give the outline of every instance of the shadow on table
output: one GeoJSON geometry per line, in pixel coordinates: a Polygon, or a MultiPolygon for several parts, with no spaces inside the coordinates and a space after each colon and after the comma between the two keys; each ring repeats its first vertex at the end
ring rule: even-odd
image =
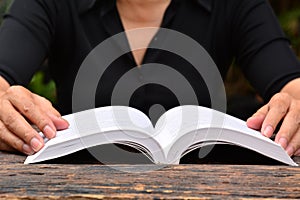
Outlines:
{"type": "MultiPolygon", "coordinates": [[[[148,157],[143,154],[135,149],[127,146],[121,145],[117,145],[119,150],[114,149],[119,152],[111,152],[110,145],[102,145],[90,150],[85,149],[75,153],[69,155],[54,159],[43,162],[41,163],[54,164],[153,164],[148,157]],[[128,153],[125,152],[130,152],[130,157],[128,157],[128,153]]],[[[225,145],[219,144],[214,146],[208,155],[203,158],[199,158],[199,148],[193,151],[182,157],[180,164],[226,164],[249,165],[284,165],[284,164],[262,155],[256,152],[243,148],[233,145],[225,145]]],[[[210,148],[208,147],[201,147],[204,148],[210,148]]]]}

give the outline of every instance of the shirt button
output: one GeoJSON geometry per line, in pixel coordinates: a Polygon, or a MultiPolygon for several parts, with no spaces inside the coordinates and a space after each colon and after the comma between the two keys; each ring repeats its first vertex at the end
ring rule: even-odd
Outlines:
{"type": "Polygon", "coordinates": [[[153,40],[156,41],[159,39],[156,37],[155,36],[153,40]]]}

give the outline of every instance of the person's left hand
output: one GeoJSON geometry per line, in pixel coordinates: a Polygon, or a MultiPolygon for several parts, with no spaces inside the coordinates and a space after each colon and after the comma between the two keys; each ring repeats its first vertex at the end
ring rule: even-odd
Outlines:
{"type": "Polygon", "coordinates": [[[275,138],[275,142],[281,145],[286,151],[290,155],[300,156],[300,100],[293,97],[287,93],[281,92],[273,96],[269,102],[261,108],[251,117],[247,121],[247,126],[253,129],[260,130],[263,135],[270,138],[273,134],[276,128],[279,130],[275,138]]]}

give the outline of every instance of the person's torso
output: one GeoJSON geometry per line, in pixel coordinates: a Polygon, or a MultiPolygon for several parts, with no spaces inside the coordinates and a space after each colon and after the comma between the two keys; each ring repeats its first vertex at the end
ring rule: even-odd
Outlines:
{"type": "MultiPolygon", "coordinates": [[[[87,6],[88,4],[81,5],[80,1],[67,0],[60,4],[59,22],[56,27],[55,40],[51,48],[49,59],[52,75],[57,84],[58,102],[59,109],[63,114],[72,113],[72,95],[77,73],[87,55],[96,47],[109,40],[113,36],[124,31],[115,2],[110,0],[97,0],[92,7],[87,6]]],[[[230,25],[226,17],[226,8],[220,4],[216,5],[213,0],[206,6],[205,1],[189,0],[173,0],[167,9],[164,15],[161,27],[165,29],[169,29],[185,35],[195,41],[205,49],[210,55],[220,70],[220,74],[224,77],[232,61],[233,55],[232,49],[230,49],[230,25]]],[[[152,47],[160,47],[161,49],[152,48],[147,50],[142,62],[141,70],[145,64],[154,63],[158,63],[168,67],[179,73],[191,86],[197,97],[198,104],[210,107],[211,102],[207,86],[202,76],[192,64],[178,52],[172,52],[160,45],[164,43],[164,36],[160,36],[159,31],[150,42],[152,47]]],[[[160,104],[167,110],[181,104],[181,100],[177,96],[176,92],[167,86],[147,80],[147,76],[158,76],[159,72],[155,70],[150,74],[144,74],[142,70],[133,77],[141,86],[131,94],[126,94],[120,104],[137,108],[147,114],[153,105],[160,104]]],[[[95,94],[95,106],[106,106],[115,104],[112,99],[116,85],[131,70],[138,67],[131,52],[118,55],[118,50],[113,57],[113,62],[108,66],[97,66],[105,70],[97,84],[97,90],[95,94]]],[[[190,55],[196,55],[195,49],[191,48],[188,50],[190,55]]],[[[120,45],[112,43],[113,48],[120,48],[120,45]]],[[[186,98],[189,98],[191,91],[186,91],[186,98]]],[[[94,84],[95,80],[87,81],[89,83],[94,84]]],[[[180,84],[176,79],[173,84],[180,84]]],[[[83,87],[87,88],[91,87],[87,84],[83,87]]],[[[170,79],[170,76],[166,76],[165,79],[170,79]]],[[[101,54],[98,59],[101,59],[101,54]]],[[[124,42],[127,43],[126,38],[124,42]]]]}

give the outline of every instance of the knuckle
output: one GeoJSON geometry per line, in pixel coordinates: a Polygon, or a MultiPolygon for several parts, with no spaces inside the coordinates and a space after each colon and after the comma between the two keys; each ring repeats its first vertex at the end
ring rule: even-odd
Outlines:
{"type": "Polygon", "coordinates": [[[6,127],[10,127],[14,125],[16,121],[16,116],[14,114],[10,113],[9,112],[3,120],[3,122],[6,127]]]}
{"type": "Polygon", "coordinates": [[[299,128],[300,124],[300,101],[296,101],[292,103],[290,111],[289,110],[290,117],[294,124],[298,126],[299,128]]]}
{"type": "Polygon", "coordinates": [[[21,150],[19,149],[22,149],[23,142],[20,140],[14,140],[11,145],[12,145],[13,148],[21,150]]]}
{"type": "Polygon", "coordinates": [[[293,100],[291,107],[297,111],[298,113],[300,110],[300,101],[298,100],[294,101],[293,100]]]}
{"type": "Polygon", "coordinates": [[[52,103],[46,98],[41,96],[36,95],[36,99],[44,106],[48,107],[52,107],[52,103]]]}
{"type": "Polygon", "coordinates": [[[23,136],[24,141],[28,141],[27,142],[31,140],[34,136],[31,131],[26,131],[24,134],[24,138],[23,136]]]}
{"type": "Polygon", "coordinates": [[[274,96],[271,100],[269,104],[269,110],[273,109],[276,110],[277,113],[281,115],[285,115],[287,113],[289,106],[290,103],[285,96],[286,96],[285,94],[281,95],[278,95],[278,94],[274,96]]]}
{"type": "Polygon", "coordinates": [[[24,124],[19,121],[16,115],[11,114],[7,114],[9,115],[3,120],[3,123],[4,125],[7,130],[12,132],[13,133],[20,133],[21,130],[24,130],[24,124]]]}
{"type": "Polygon", "coordinates": [[[3,127],[5,126],[1,126],[0,135],[0,140],[5,142],[6,140],[6,132],[4,128],[3,127]]]}
{"type": "Polygon", "coordinates": [[[295,122],[298,127],[300,127],[300,118],[297,118],[297,120],[295,122]]]}
{"type": "Polygon", "coordinates": [[[293,125],[299,125],[300,123],[300,116],[298,111],[294,110],[289,110],[287,116],[286,115],[286,120],[289,120],[287,121],[292,122],[293,125]]]}
{"type": "Polygon", "coordinates": [[[6,92],[7,94],[12,95],[18,94],[23,92],[24,89],[20,86],[12,86],[8,88],[6,92]]]}
{"type": "Polygon", "coordinates": [[[284,129],[279,131],[277,134],[278,135],[281,137],[283,137],[287,139],[288,141],[291,140],[291,139],[293,135],[293,131],[291,129],[287,128],[284,129]]]}
{"type": "Polygon", "coordinates": [[[1,109],[4,109],[10,105],[10,104],[9,100],[5,99],[1,99],[1,109]]]}
{"type": "Polygon", "coordinates": [[[23,106],[21,109],[22,109],[22,111],[25,115],[28,114],[29,114],[34,111],[35,107],[35,104],[31,101],[24,101],[23,106]]]}
{"type": "Polygon", "coordinates": [[[9,111],[12,106],[8,99],[3,99],[3,97],[0,101],[0,117],[1,119],[7,115],[5,114],[9,111]]]}
{"type": "Polygon", "coordinates": [[[6,95],[8,98],[9,99],[16,99],[20,100],[21,98],[21,100],[25,98],[31,97],[31,93],[25,88],[21,86],[16,85],[18,86],[13,86],[9,87],[6,91],[6,95]]]}
{"type": "Polygon", "coordinates": [[[45,118],[42,118],[38,119],[38,120],[36,125],[40,128],[44,128],[44,125],[45,127],[48,123],[48,120],[45,118]]]}
{"type": "Polygon", "coordinates": [[[0,128],[0,141],[1,141],[5,142],[6,140],[7,131],[4,125],[2,124],[0,128]]]}
{"type": "Polygon", "coordinates": [[[286,114],[288,111],[288,110],[285,105],[281,104],[280,104],[276,106],[276,110],[278,114],[282,116],[286,114]]]}
{"type": "Polygon", "coordinates": [[[290,95],[289,95],[285,93],[279,93],[275,94],[271,99],[271,103],[273,104],[277,104],[275,105],[280,104],[286,104],[287,100],[290,101],[290,97],[291,99],[290,95]]]}
{"type": "Polygon", "coordinates": [[[0,133],[4,132],[6,130],[5,126],[1,121],[0,123],[0,133]]]}
{"type": "Polygon", "coordinates": [[[291,118],[291,119],[295,125],[295,126],[300,127],[300,117],[298,112],[294,112],[291,118]]]}
{"type": "Polygon", "coordinates": [[[42,96],[38,96],[37,94],[37,96],[41,101],[49,103],[49,100],[42,96]]]}

